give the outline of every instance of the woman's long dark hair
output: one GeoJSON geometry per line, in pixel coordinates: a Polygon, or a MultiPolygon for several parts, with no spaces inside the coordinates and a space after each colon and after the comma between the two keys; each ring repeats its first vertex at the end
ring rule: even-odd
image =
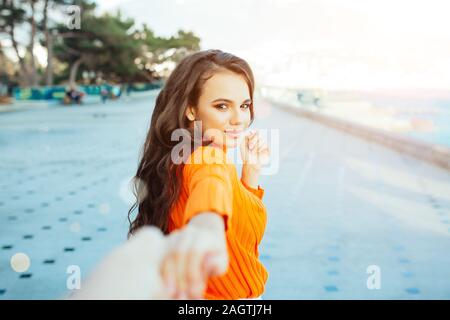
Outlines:
{"type": "MultiPolygon", "coordinates": [[[[180,193],[182,178],[182,164],[175,164],[171,159],[172,148],[179,142],[170,140],[173,130],[184,128],[191,133],[193,132],[189,127],[189,121],[186,116],[186,107],[191,106],[197,106],[204,83],[218,71],[225,69],[231,71],[244,77],[249,87],[250,96],[253,102],[254,82],[254,77],[251,69],[246,61],[229,53],[218,50],[207,50],[192,54],[184,58],[173,71],[157,97],[145,143],[141,151],[141,159],[134,180],[134,193],[136,197],[136,201],[128,212],[128,218],[130,225],[128,236],[132,235],[137,229],[145,225],[153,225],[159,227],[166,235],[168,231],[169,214],[180,193]],[[135,208],[139,208],[135,219],[131,222],[131,215],[135,208]]],[[[254,119],[253,103],[250,106],[251,120],[254,119]]]]}

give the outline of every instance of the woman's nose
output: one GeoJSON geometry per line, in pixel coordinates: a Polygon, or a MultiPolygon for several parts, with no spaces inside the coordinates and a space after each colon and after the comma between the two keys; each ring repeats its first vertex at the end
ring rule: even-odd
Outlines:
{"type": "Polygon", "coordinates": [[[238,125],[242,124],[244,119],[243,120],[244,114],[238,109],[239,110],[234,109],[232,112],[231,118],[230,120],[230,124],[234,125],[238,125]]]}

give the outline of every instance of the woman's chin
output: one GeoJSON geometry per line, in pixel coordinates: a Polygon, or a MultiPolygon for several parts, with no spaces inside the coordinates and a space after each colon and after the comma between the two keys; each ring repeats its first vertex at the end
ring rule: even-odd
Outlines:
{"type": "Polygon", "coordinates": [[[222,147],[222,149],[225,145],[226,149],[230,149],[235,148],[239,146],[240,139],[238,138],[229,138],[225,137],[224,139],[214,139],[214,140],[213,144],[217,146],[218,147],[222,147]]]}

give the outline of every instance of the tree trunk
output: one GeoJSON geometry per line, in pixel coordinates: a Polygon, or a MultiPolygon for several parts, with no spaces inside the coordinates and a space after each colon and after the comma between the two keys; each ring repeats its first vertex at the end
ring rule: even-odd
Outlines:
{"type": "Polygon", "coordinates": [[[83,61],[83,57],[80,57],[79,59],[75,61],[73,65],[71,66],[70,73],[69,83],[71,86],[76,84],[76,78],[79,67],[83,61]]]}
{"type": "Polygon", "coordinates": [[[48,26],[48,8],[49,0],[45,0],[45,2],[43,12],[43,26],[45,35],[45,39],[47,51],[47,56],[46,79],[46,85],[48,86],[52,86],[53,84],[53,34],[49,31],[48,26]]]}
{"type": "Polygon", "coordinates": [[[18,60],[19,62],[21,73],[20,78],[21,76],[22,81],[25,86],[30,86],[30,81],[27,68],[25,62],[24,58],[20,55],[17,41],[15,37],[15,28],[13,23],[10,27],[10,31],[9,32],[11,41],[18,60]]]}
{"type": "Polygon", "coordinates": [[[46,78],[46,85],[48,86],[52,86],[53,84],[53,35],[49,32],[47,30],[46,36],[47,56],[46,78]]]}
{"type": "Polygon", "coordinates": [[[28,48],[28,50],[30,57],[30,71],[29,78],[30,84],[35,87],[38,83],[36,67],[35,61],[34,50],[36,31],[35,7],[35,0],[30,0],[31,14],[30,21],[31,27],[30,40],[28,48]]]}

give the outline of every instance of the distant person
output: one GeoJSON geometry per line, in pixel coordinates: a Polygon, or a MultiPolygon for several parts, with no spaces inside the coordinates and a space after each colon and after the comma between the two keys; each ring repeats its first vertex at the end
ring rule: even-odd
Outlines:
{"type": "Polygon", "coordinates": [[[127,96],[130,96],[132,89],[132,83],[130,82],[127,84],[126,91],[127,96]]]}
{"type": "Polygon", "coordinates": [[[108,87],[104,84],[102,85],[101,85],[100,89],[100,93],[101,99],[103,104],[105,104],[107,99],[108,99],[109,93],[108,87]]]}
{"type": "Polygon", "coordinates": [[[117,99],[120,98],[122,91],[120,87],[121,86],[115,85],[111,88],[111,94],[113,99],[117,99]]]}
{"type": "Polygon", "coordinates": [[[83,95],[84,94],[80,91],[79,91],[75,85],[70,85],[66,90],[66,97],[67,97],[66,101],[70,102],[68,103],[70,104],[74,102],[77,104],[81,104],[83,95]]]}

